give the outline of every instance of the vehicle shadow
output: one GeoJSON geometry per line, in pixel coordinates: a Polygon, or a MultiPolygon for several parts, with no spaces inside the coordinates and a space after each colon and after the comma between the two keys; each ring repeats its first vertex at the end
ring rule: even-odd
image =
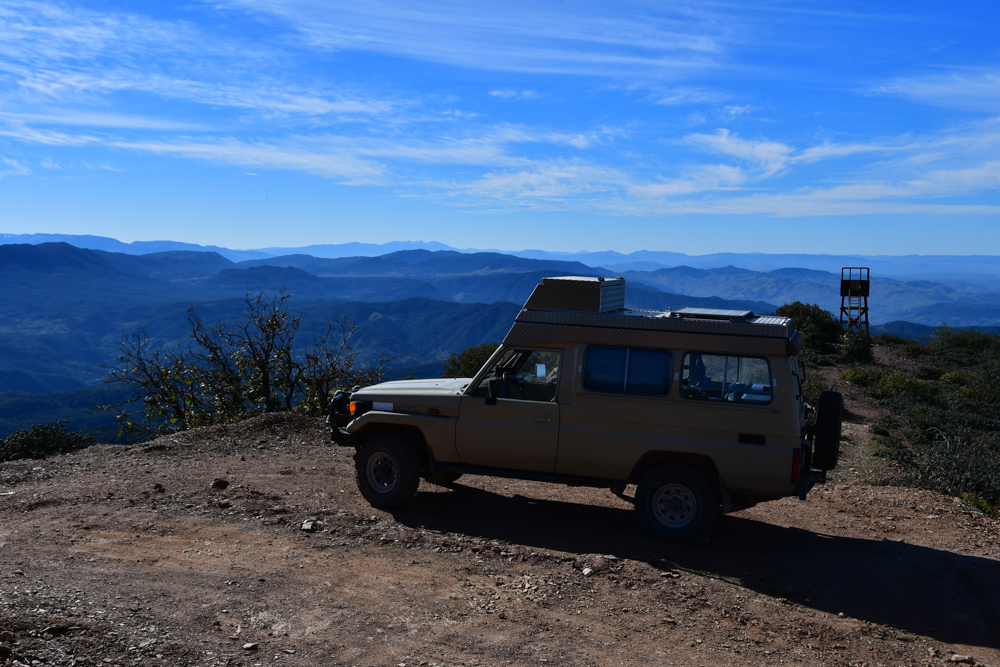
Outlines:
{"type": "Polygon", "coordinates": [[[833,536],[732,516],[722,517],[712,536],[722,540],[721,548],[663,543],[644,536],[631,510],[517,496],[509,497],[456,484],[454,493],[420,493],[412,504],[393,513],[397,521],[405,525],[575,554],[599,553],[645,562],[658,569],[685,569],[738,582],[742,586],[828,613],[848,616],[949,642],[1000,649],[1000,563],[990,559],[952,553],[906,543],[833,536]]]}

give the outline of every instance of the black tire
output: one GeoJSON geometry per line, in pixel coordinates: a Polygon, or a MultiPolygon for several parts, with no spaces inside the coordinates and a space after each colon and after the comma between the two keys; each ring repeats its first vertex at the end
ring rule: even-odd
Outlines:
{"type": "Polygon", "coordinates": [[[462,473],[446,471],[438,471],[437,476],[439,481],[435,481],[434,475],[430,474],[422,478],[429,483],[445,486],[447,486],[453,483],[462,477],[462,473]]]}
{"type": "Polygon", "coordinates": [[[645,529],[660,538],[672,541],[695,542],[706,536],[714,523],[718,507],[718,499],[712,483],[700,469],[686,464],[664,464],[653,469],[640,480],[635,497],[635,506],[639,521],[645,529]]]}
{"type": "Polygon", "coordinates": [[[817,417],[814,429],[815,433],[811,467],[820,470],[828,471],[836,467],[839,457],[839,452],[842,428],[843,406],[843,399],[840,393],[832,391],[826,391],[821,394],[817,408],[817,417]]]}
{"type": "Polygon", "coordinates": [[[410,501],[415,494],[419,485],[419,461],[415,447],[405,439],[389,433],[377,433],[367,438],[364,444],[355,455],[355,473],[357,485],[362,495],[372,506],[382,509],[390,509],[400,507],[410,501]]]}

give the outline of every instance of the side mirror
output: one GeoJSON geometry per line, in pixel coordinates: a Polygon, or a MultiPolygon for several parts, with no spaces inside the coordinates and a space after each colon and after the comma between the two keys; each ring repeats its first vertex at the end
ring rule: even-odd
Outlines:
{"type": "Polygon", "coordinates": [[[487,395],[485,399],[485,405],[497,405],[496,388],[500,378],[492,377],[487,380],[487,395]]]}

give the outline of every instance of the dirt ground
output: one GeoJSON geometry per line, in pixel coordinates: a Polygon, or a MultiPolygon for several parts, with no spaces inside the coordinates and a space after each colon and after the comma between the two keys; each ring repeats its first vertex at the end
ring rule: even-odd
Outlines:
{"type": "Polygon", "coordinates": [[[372,509],[359,496],[353,481],[353,450],[332,446],[320,420],[273,414],[238,424],[183,433],[137,447],[98,446],[70,455],[0,464],[0,664],[9,665],[622,665],[879,665],[1000,664],[1000,524],[954,499],[926,491],[869,485],[863,419],[846,424],[843,464],[831,482],[814,490],[806,501],[785,498],[720,519],[707,546],[661,544],[642,535],[629,505],[607,491],[465,476],[451,489],[423,483],[413,505],[392,514],[372,509]]]}

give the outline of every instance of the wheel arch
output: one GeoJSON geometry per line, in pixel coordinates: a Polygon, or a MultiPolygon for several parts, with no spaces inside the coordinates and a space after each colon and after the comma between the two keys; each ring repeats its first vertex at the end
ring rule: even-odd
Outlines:
{"type": "Polygon", "coordinates": [[[628,478],[628,483],[638,483],[649,470],[660,465],[674,463],[684,463],[699,468],[708,475],[710,480],[715,484],[721,484],[721,478],[713,459],[706,455],[685,452],[663,451],[651,451],[645,453],[635,464],[628,478]]]}
{"type": "Polygon", "coordinates": [[[398,424],[374,423],[363,429],[352,434],[352,443],[357,451],[363,447],[366,439],[376,434],[388,434],[406,441],[413,447],[417,454],[422,469],[430,464],[429,448],[423,433],[417,426],[398,424]]]}
{"type": "Polygon", "coordinates": [[[722,513],[728,513],[731,509],[731,504],[729,491],[713,460],[710,456],[685,452],[662,451],[653,451],[645,453],[634,466],[628,478],[628,483],[638,484],[647,473],[654,468],[661,465],[675,463],[681,463],[693,466],[700,470],[708,477],[709,481],[716,491],[718,501],[722,508],[722,513]]]}

